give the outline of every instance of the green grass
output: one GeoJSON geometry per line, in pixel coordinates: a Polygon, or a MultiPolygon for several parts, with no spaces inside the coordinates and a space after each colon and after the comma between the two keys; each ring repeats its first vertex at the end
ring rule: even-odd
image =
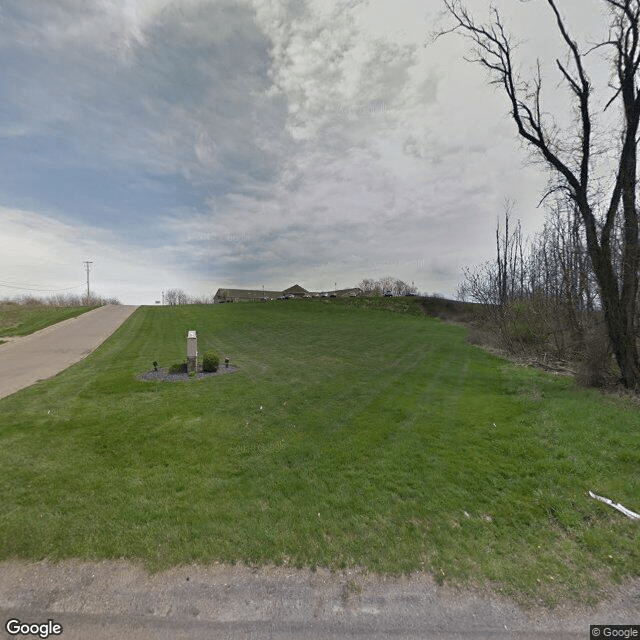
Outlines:
{"type": "Polygon", "coordinates": [[[359,566],[381,573],[431,572],[441,582],[489,587],[525,602],[594,601],[611,583],[640,573],[639,524],[587,496],[590,489],[636,510],[640,509],[640,419],[637,404],[578,389],[572,381],[509,364],[466,343],[464,329],[417,315],[363,308],[334,301],[313,300],[139,309],[98,351],[62,374],[0,401],[0,558],[126,558],[142,561],[152,570],[183,563],[236,562],[336,568],[359,566]],[[162,367],[184,359],[188,329],[197,329],[200,353],[211,347],[239,369],[236,373],[185,382],[142,382],[135,378],[157,360],[162,367]]]}
{"type": "Polygon", "coordinates": [[[78,316],[96,307],[94,306],[81,306],[59,307],[43,304],[22,304],[6,302],[0,304],[0,336],[24,336],[66,319],[78,316]]]}

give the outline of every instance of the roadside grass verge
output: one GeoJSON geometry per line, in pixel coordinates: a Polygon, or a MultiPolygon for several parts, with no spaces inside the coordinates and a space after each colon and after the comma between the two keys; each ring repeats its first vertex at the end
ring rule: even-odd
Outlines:
{"type": "Polygon", "coordinates": [[[513,365],[466,343],[464,329],[433,319],[317,300],[140,309],[99,350],[62,374],[0,401],[0,559],[124,558],[142,561],[152,571],[183,563],[242,562],[257,566],[272,563],[303,567],[361,567],[380,573],[430,572],[441,582],[495,589],[524,603],[595,602],[613,582],[640,574],[639,524],[587,496],[588,489],[639,510],[640,489],[639,413],[635,403],[576,388],[574,381],[513,365]],[[188,329],[197,329],[200,353],[211,347],[239,368],[234,374],[181,382],[140,382],[135,376],[151,369],[154,359],[163,367],[183,360],[188,329]]]}
{"type": "Polygon", "coordinates": [[[44,304],[22,304],[8,302],[10,303],[0,303],[0,336],[23,336],[28,335],[46,327],[67,319],[78,316],[97,307],[93,306],[80,306],[60,307],[44,304]]]}

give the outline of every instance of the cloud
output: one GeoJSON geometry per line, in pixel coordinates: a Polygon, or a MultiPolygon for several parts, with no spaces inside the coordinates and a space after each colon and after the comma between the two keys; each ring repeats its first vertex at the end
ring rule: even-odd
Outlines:
{"type": "Polygon", "coordinates": [[[80,47],[94,49],[119,58],[125,62],[133,49],[145,43],[144,31],[148,23],[169,4],[172,0],[98,0],[94,2],[85,2],[81,0],[34,0],[28,3],[11,0],[5,0],[2,18],[11,22],[16,44],[34,47],[48,52],[80,47]]]}
{"type": "Polygon", "coordinates": [[[258,162],[263,166],[270,162],[263,150],[252,142],[260,132],[277,130],[277,108],[262,95],[267,87],[268,41],[255,26],[250,7],[233,2],[141,3],[113,1],[100,3],[66,2],[54,11],[51,3],[41,3],[48,10],[40,12],[20,6],[20,14],[7,21],[5,32],[15,47],[22,48],[23,61],[13,69],[8,94],[35,134],[44,134],[58,139],[62,134],[84,163],[127,163],[157,174],[179,173],[192,180],[211,179],[222,164],[237,165],[250,161],[249,171],[260,173],[258,162]],[[18,23],[17,36],[8,33],[18,23]],[[118,53],[126,50],[125,58],[118,53]]]}
{"type": "Polygon", "coordinates": [[[0,51],[8,62],[0,81],[4,101],[0,111],[0,159],[7,168],[0,186],[0,206],[22,213],[11,229],[38,238],[37,247],[56,262],[59,250],[28,231],[28,215],[44,221],[66,256],[74,228],[96,241],[73,254],[75,261],[95,258],[96,264],[120,260],[128,269],[112,268],[126,283],[135,267],[152,286],[177,286],[201,295],[222,286],[287,286],[291,280],[304,280],[310,288],[327,288],[326,281],[354,284],[363,277],[388,275],[387,267],[426,290],[448,278],[453,291],[456,270],[466,262],[484,258],[492,248],[492,226],[504,196],[527,200],[537,193],[538,178],[533,170],[523,170],[513,131],[502,119],[509,111],[501,96],[487,89],[478,71],[460,60],[464,49],[448,39],[423,47],[435,11],[418,0],[387,1],[227,0],[34,0],[30,2],[4,2],[0,32],[0,51]]]}
{"type": "Polygon", "coordinates": [[[23,210],[0,207],[2,234],[0,242],[0,270],[3,276],[0,286],[0,295],[10,297],[30,294],[43,297],[61,290],[81,296],[86,290],[85,260],[93,261],[90,279],[91,291],[104,297],[116,297],[125,303],[139,303],[142,299],[150,302],[159,295],[162,287],[180,280],[180,275],[164,267],[162,256],[153,251],[141,251],[139,247],[124,245],[107,232],[86,225],[68,224],[59,221],[54,213],[45,215],[23,210]]]}
{"type": "Polygon", "coordinates": [[[415,44],[400,45],[377,37],[370,37],[361,27],[358,14],[363,2],[345,2],[303,3],[274,5],[256,0],[254,4],[260,26],[272,43],[271,54],[272,62],[270,75],[273,85],[270,92],[278,92],[287,98],[288,116],[287,126],[296,140],[317,139],[322,136],[334,137],[344,132],[345,123],[362,122],[362,117],[374,112],[388,110],[394,107],[407,81],[408,70],[414,63],[415,44]]]}

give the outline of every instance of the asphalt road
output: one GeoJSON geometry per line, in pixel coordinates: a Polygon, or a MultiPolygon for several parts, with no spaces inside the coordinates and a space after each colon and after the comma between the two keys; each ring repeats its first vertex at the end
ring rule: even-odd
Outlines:
{"type": "Polygon", "coordinates": [[[240,565],[188,566],[150,575],[136,565],[125,561],[82,562],[70,560],[54,565],[47,562],[29,563],[10,561],[0,563],[0,620],[3,637],[12,638],[4,627],[11,618],[24,622],[42,624],[50,620],[62,626],[61,639],[117,640],[122,639],[150,640],[269,639],[275,640],[406,639],[480,640],[518,638],[525,640],[547,638],[572,640],[589,638],[589,624],[640,624],[640,580],[621,586],[597,607],[563,606],[550,610],[538,607],[524,609],[494,594],[463,591],[436,585],[431,577],[419,573],[403,578],[385,578],[358,571],[312,571],[281,567],[254,569],[240,565]]]}
{"type": "Polygon", "coordinates": [[[113,333],[137,308],[136,306],[116,305],[105,305],[74,318],[68,319],[24,337],[4,338],[10,341],[0,346],[0,399],[19,390],[55,375],[88,355],[113,333]]]}

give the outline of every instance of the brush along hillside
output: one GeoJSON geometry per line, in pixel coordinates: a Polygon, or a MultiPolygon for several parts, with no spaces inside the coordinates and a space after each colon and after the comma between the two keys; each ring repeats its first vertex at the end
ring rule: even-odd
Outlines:
{"type": "Polygon", "coordinates": [[[0,336],[24,336],[64,320],[75,317],[97,307],[99,305],[71,305],[57,306],[40,302],[27,304],[8,301],[0,302],[0,336]]]}
{"type": "Polygon", "coordinates": [[[379,573],[429,572],[442,582],[488,586],[526,602],[597,599],[612,581],[639,574],[640,563],[639,524],[588,496],[589,489],[638,511],[640,491],[639,409],[632,402],[577,388],[572,380],[516,366],[466,343],[464,329],[420,314],[412,304],[385,309],[331,300],[297,300],[280,302],[141,308],[94,354],[58,376],[0,401],[0,483],[3,509],[0,524],[0,558],[129,558],[156,569],[183,563],[235,562],[335,568],[357,565],[379,573]],[[199,352],[212,349],[238,369],[232,373],[176,382],[139,380],[139,374],[184,361],[187,330],[197,330],[199,352]]]}

